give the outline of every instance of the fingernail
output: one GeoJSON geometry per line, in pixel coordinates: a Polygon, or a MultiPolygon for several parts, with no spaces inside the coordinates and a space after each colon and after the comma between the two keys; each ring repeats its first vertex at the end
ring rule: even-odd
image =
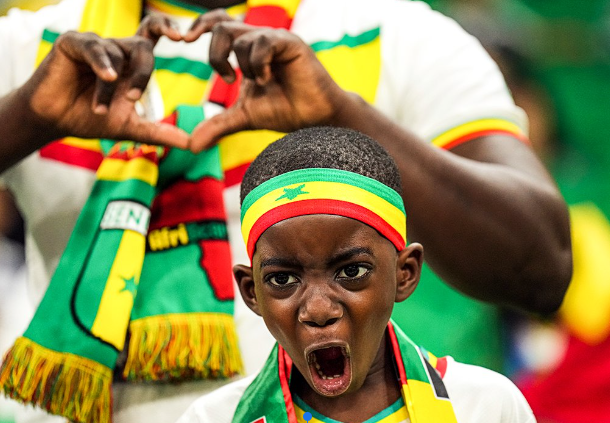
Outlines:
{"type": "Polygon", "coordinates": [[[142,90],[138,88],[131,88],[127,93],[127,98],[133,101],[136,101],[140,99],[142,94],[142,90]]]}
{"type": "Polygon", "coordinates": [[[107,67],[106,70],[108,73],[110,78],[115,79],[119,76],[118,75],[114,68],[110,67],[107,67]]]}
{"type": "Polygon", "coordinates": [[[94,113],[97,114],[105,114],[108,110],[107,106],[103,105],[99,104],[101,105],[97,105],[94,109],[94,113]]]}

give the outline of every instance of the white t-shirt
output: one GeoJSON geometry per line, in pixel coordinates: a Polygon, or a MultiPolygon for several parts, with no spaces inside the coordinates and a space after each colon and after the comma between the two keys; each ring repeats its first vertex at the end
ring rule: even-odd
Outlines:
{"type": "MultiPolygon", "coordinates": [[[[514,122],[526,132],[526,118],[522,111],[515,106],[496,65],[487,55],[476,39],[467,34],[452,20],[430,9],[425,3],[399,0],[303,0],[293,20],[292,30],[308,44],[337,43],[343,40],[358,40],[360,35],[378,32],[380,54],[379,79],[374,98],[374,105],[399,124],[428,141],[445,131],[468,122],[489,117],[497,117],[514,122]]],[[[1,180],[12,192],[24,217],[26,233],[26,256],[30,294],[35,306],[41,300],[61,256],[95,179],[94,171],[59,161],[43,158],[36,152],[0,175],[1,180]]],[[[24,83],[34,70],[39,43],[46,29],[56,34],[79,28],[86,0],[63,0],[60,4],[47,7],[35,13],[14,10],[0,20],[0,95],[4,95],[24,83]]],[[[173,408],[168,399],[180,397],[179,391],[192,389],[179,386],[122,385],[115,394],[115,421],[121,422],[121,410],[138,410],[126,416],[125,421],[167,421],[170,414],[179,415],[183,404],[173,408]],[[163,402],[155,400],[162,396],[167,398],[163,402]],[[143,392],[130,396],[136,390],[143,392]]],[[[247,375],[256,372],[261,367],[274,341],[260,319],[247,309],[237,297],[235,315],[240,344],[249,353],[244,355],[247,375]]],[[[155,48],[156,58],[182,58],[188,61],[207,63],[209,37],[205,36],[193,44],[177,43],[162,38],[155,48]]],[[[233,186],[225,191],[229,235],[234,263],[249,263],[239,228],[239,186],[233,186]]],[[[180,18],[180,26],[184,31],[192,21],[180,18]]],[[[140,0],[122,0],[126,3],[140,0]]]]}
{"type": "MultiPolygon", "coordinates": [[[[458,423],[535,423],[535,418],[530,408],[522,394],[512,382],[504,376],[484,368],[455,362],[452,358],[447,357],[447,367],[443,379],[457,419],[458,423]]],[[[245,390],[256,376],[253,375],[227,385],[213,392],[202,397],[192,404],[177,423],[231,423],[234,414],[238,404],[245,390]]]]}

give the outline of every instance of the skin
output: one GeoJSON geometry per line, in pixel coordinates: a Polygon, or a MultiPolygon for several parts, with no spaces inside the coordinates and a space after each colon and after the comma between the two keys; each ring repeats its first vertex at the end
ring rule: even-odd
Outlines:
{"type": "Polygon", "coordinates": [[[270,331],[291,357],[299,373],[292,378],[291,389],[313,408],[329,417],[346,422],[359,422],[371,417],[396,401],[400,394],[387,343],[385,331],[394,303],[405,300],[414,290],[418,282],[424,251],[420,244],[411,244],[400,252],[385,238],[372,228],[358,221],[340,216],[322,215],[310,215],[292,218],[278,223],[266,230],[257,242],[252,268],[241,265],[235,266],[234,273],[244,301],[256,313],[262,317],[270,331]],[[307,352],[330,345],[344,345],[351,353],[351,382],[344,392],[329,395],[316,385],[307,358],[307,352]]]}
{"type": "Polygon", "coordinates": [[[138,36],[127,40],[102,40],[92,35],[70,34],[59,39],[49,57],[26,84],[0,101],[0,116],[11,116],[0,129],[0,171],[50,141],[65,135],[127,139],[187,148],[197,153],[212,145],[225,135],[248,129],[269,129],[285,132],[316,125],[332,125],[356,129],[376,139],[395,158],[402,177],[410,240],[426,244],[428,262],[443,279],[461,291],[481,300],[543,314],[555,311],[561,303],[571,277],[572,263],[568,214],[566,205],[550,177],[530,147],[513,137],[496,135],[481,137],[447,151],[433,147],[392,121],[354,94],[343,91],[332,79],[307,45],[295,35],[283,30],[253,27],[232,20],[219,9],[200,16],[186,34],[179,35],[166,18],[144,20],[138,36]],[[152,68],[152,44],[161,36],[192,41],[211,31],[210,64],[230,83],[236,75],[228,60],[229,52],[234,51],[244,76],[236,105],[197,126],[191,137],[176,129],[143,121],[133,110],[152,68]],[[130,62],[130,66],[116,66],[130,62]]]}

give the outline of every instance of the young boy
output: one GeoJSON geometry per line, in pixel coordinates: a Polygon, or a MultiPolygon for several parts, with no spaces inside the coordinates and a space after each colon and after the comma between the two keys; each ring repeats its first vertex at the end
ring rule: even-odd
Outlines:
{"type": "Polygon", "coordinates": [[[299,130],[270,145],[250,166],[242,184],[242,231],[252,266],[235,265],[234,273],[245,303],[261,317],[278,343],[260,373],[233,383],[201,398],[188,409],[178,422],[235,423],[366,422],[459,423],[535,422],[529,406],[515,386],[505,377],[486,369],[454,362],[450,357],[437,358],[416,346],[390,320],[393,304],[408,298],[418,283],[424,248],[418,243],[406,244],[406,219],[398,170],[389,155],[373,139],[352,130],[324,127],[299,130]]]}

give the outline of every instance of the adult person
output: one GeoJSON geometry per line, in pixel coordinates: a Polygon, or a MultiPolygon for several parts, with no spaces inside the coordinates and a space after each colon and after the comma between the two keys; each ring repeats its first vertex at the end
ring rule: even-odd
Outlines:
{"type": "MultiPolygon", "coordinates": [[[[146,82],[146,72],[133,72],[148,54],[140,41],[102,40],[91,34],[62,36],[40,70],[27,79],[58,34],[72,29],[91,30],[108,37],[133,34],[144,10],[172,12],[184,34],[193,20],[193,5],[228,7],[227,14],[240,19],[245,9],[235,2],[196,2],[184,4],[157,2],[120,2],[69,0],[32,16],[15,13],[0,25],[8,66],[2,92],[19,87],[2,99],[0,115],[12,117],[1,130],[2,170],[19,161],[2,176],[14,192],[28,223],[31,272],[43,293],[90,189],[102,156],[99,144],[68,139],[58,144],[48,142],[65,136],[96,137],[166,143],[199,151],[220,136],[240,130],[261,128],[284,131],[322,123],[353,127],[378,139],[397,160],[408,197],[411,239],[427,243],[429,262],[449,283],[480,299],[540,312],[556,309],[564,293],[571,267],[567,217],[564,203],[539,162],[520,138],[525,130],[524,116],[516,109],[495,66],[478,44],[454,23],[417,2],[381,2],[372,9],[364,2],[329,2],[307,1],[283,10],[248,7],[254,24],[262,16],[278,16],[291,32],[266,29],[261,31],[229,20],[218,12],[202,15],[185,37],[191,44],[175,44],[162,38],[155,49],[154,87],[147,95],[149,116],[160,119],[181,104],[197,104],[204,100],[212,67],[229,80],[232,74],[225,57],[234,48],[245,76],[238,103],[195,129],[192,139],[166,125],[155,127],[138,118],[133,108],[146,82]],[[66,188],[67,193],[57,202],[57,193],[48,192],[49,183],[66,188]],[[23,27],[28,27],[28,42],[20,42],[23,27]],[[212,29],[213,37],[208,51],[209,37],[196,38],[212,29]],[[55,222],[52,235],[46,222],[55,222]],[[264,52],[246,58],[248,52],[264,52]],[[23,159],[42,145],[42,150],[23,159]]],[[[220,164],[227,184],[238,181],[244,166],[268,143],[280,137],[273,133],[244,131],[223,138],[219,145],[220,164]]],[[[132,388],[128,390],[151,389],[137,399],[121,393],[115,402],[116,415],[140,418],[158,395],[158,387],[132,388]]],[[[237,239],[237,191],[237,187],[226,189],[230,239],[237,239]]],[[[156,32],[179,39],[166,20],[160,21],[156,32]]],[[[245,256],[243,246],[234,242],[234,260],[245,256]]],[[[247,335],[259,332],[243,331],[242,344],[248,346],[247,335]]],[[[171,396],[172,386],[160,395],[171,396]]],[[[157,400],[156,407],[171,408],[157,400]]]]}

